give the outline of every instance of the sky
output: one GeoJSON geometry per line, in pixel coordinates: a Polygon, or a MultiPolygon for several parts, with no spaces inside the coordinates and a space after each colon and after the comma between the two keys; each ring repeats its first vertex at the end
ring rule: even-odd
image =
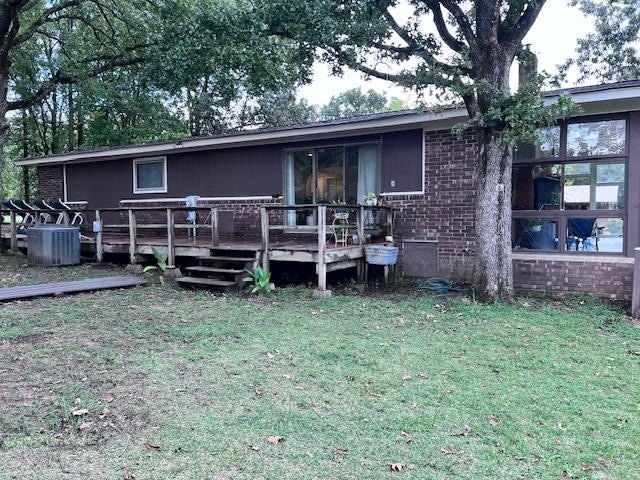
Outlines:
{"type": "MultiPolygon", "coordinates": [[[[577,39],[583,37],[593,29],[592,22],[582,14],[578,8],[569,6],[567,0],[548,0],[536,22],[525,39],[524,43],[531,44],[531,48],[538,56],[540,70],[545,70],[552,74],[557,72],[557,66],[574,55],[577,44],[577,39]]],[[[368,79],[357,72],[348,71],[341,77],[332,77],[326,64],[316,64],[312,83],[300,89],[299,95],[313,104],[322,105],[327,103],[332,96],[349,89],[359,87],[365,90],[371,88],[377,91],[386,92],[389,97],[394,96],[401,99],[411,106],[415,100],[415,94],[378,79],[368,79]]],[[[577,73],[570,70],[566,86],[576,86],[577,73]]],[[[517,65],[513,66],[511,78],[517,82],[517,65]]]]}

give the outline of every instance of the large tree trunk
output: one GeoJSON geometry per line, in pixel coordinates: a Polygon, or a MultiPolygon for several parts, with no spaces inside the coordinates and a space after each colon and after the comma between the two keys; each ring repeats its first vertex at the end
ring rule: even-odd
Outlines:
{"type": "Polygon", "coordinates": [[[512,165],[511,150],[504,142],[502,134],[492,129],[485,129],[480,135],[479,141],[480,149],[476,167],[476,248],[474,278],[474,284],[478,298],[483,301],[500,301],[509,303],[513,302],[513,287],[511,237],[511,175],[512,165]]]}
{"type": "Polygon", "coordinates": [[[0,197],[4,197],[4,186],[3,179],[5,159],[4,150],[6,135],[10,123],[7,121],[8,101],[7,94],[8,96],[9,81],[8,62],[0,60],[0,197]]]}

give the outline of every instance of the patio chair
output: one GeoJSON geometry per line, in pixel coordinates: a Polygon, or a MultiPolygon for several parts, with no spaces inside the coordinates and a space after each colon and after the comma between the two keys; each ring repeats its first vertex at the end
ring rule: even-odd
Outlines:
{"type": "Polygon", "coordinates": [[[349,234],[349,212],[342,212],[338,211],[333,214],[333,218],[331,228],[334,238],[336,247],[339,245],[343,246],[347,246],[348,242],[349,234]]]}
{"type": "Polygon", "coordinates": [[[21,214],[23,219],[21,225],[25,227],[31,224],[35,223],[37,211],[38,210],[25,201],[20,199],[9,199],[8,202],[11,207],[13,207],[9,209],[21,214]]]}
{"type": "MultiPolygon", "coordinates": [[[[69,224],[72,226],[81,226],[84,220],[80,212],[72,209],[64,202],[60,199],[53,198],[48,200],[45,202],[54,209],[59,210],[66,211],[71,215],[73,212],[73,216],[70,215],[70,220],[69,224]]],[[[64,220],[64,216],[62,213],[58,218],[56,223],[61,224],[64,220]]]]}
{"type": "Polygon", "coordinates": [[[54,223],[58,224],[62,222],[62,213],[58,212],[51,206],[45,201],[41,199],[36,199],[31,203],[40,210],[40,217],[42,223],[54,223]]]}

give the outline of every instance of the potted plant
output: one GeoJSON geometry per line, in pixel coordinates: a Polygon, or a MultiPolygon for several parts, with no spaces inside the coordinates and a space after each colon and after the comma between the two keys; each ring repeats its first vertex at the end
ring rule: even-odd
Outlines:
{"type": "Polygon", "coordinates": [[[376,206],[378,202],[378,199],[375,193],[371,192],[370,192],[365,195],[364,200],[364,204],[368,206],[376,206]]]}

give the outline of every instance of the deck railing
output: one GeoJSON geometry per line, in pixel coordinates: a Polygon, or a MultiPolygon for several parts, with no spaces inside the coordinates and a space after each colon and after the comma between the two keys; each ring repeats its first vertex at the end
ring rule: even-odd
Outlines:
{"type": "Polygon", "coordinates": [[[219,221],[218,207],[188,207],[140,207],[95,209],[95,218],[99,223],[96,234],[96,260],[102,263],[104,252],[104,232],[109,230],[113,231],[128,230],[130,263],[136,263],[136,252],[138,245],[138,230],[162,230],[166,231],[168,261],[171,265],[175,264],[176,230],[191,230],[196,232],[202,229],[211,233],[211,248],[218,247],[220,242],[219,221]],[[176,223],[176,212],[195,212],[195,223],[176,223]],[[104,218],[111,212],[116,212],[121,215],[126,213],[127,223],[105,223],[104,218]],[[156,214],[150,222],[146,223],[139,218],[139,214],[156,214]],[[197,223],[198,212],[206,213],[205,222],[197,223]],[[167,221],[160,223],[156,219],[158,214],[164,213],[167,221]]]}
{"type": "MultiPolygon", "coordinates": [[[[28,212],[34,220],[29,225],[41,225],[45,215],[56,216],[62,213],[64,225],[70,225],[77,212],[83,216],[81,232],[95,236],[96,260],[101,263],[104,259],[105,234],[112,232],[128,235],[128,251],[130,262],[136,264],[141,230],[163,230],[166,235],[168,262],[175,265],[176,253],[176,230],[210,231],[211,247],[216,249],[220,244],[219,207],[203,206],[163,207],[151,206],[144,207],[58,210],[50,209],[34,209],[28,212]],[[180,212],[195,212],[193,223],[177,219],[180,212]]],[[[260,226],[263,266],[269,272],[269,252],[271,248],[271,232],[281,232],[285,234],[311,234],[317,239],[319,288],[324,289],[327,269],[325,254],[327,247],[327,235],[333,234],[338,244],[337,235],[344,235],[343,245],[352,244],[361,245],[365,243],[367,232],[377,222],[382,238],[393,235],[393,208],[384,206],[340,205],[280,205],[268,204],[260,207],[260,226]],[[311,225],[298,225],[296,212],[310,212],[311,225]],[[270,217],[280,218],[273,223],[270,217]],[[335,218],[341,218],[336,225],[335,218]],[[384,220],[379,221],[381,213],[384,220]]],[[[18,230],[22,225],[17,222],[17,211],[0,209],[0,213],[8,213],[10,217],[11,249],[15,251],[18,247],[18,230]]]]}
{"type": "Polygon", "coordinates": [[[29,215],[33,220],[27,223],[17,222],[17,216],[23,213],[12,210],[0,210],[0,214],[10,214],[10,246],[12,251],[16,251],[18,247],[18,230],[23,227],[43,224],[45,215],[63,215],[62,225],[69,226],[76,213],[80,213],[83,217],[83,221],[80,227],[82,233],[95,233],[96,260],[101,263],[104,258],[104,233],[127,231],[129,244],[129,255],[131,263],[136,263],[136,252],[138,244],[138,231],[143,230],[162,230],[166,231],[168,262],[175,265],[175,248],[176,230],[190,230],[197,231],[203,229],[211,233],[211,247],[218,247],[220,242],[219,221],[218,207],[190,207],[151,207],[105,208],[92,210],[78,209],[67,210],[43,209],[34,209],[24,213],[29,215]],[[195,212],[195,223],[176,222],[176,212],[195,212]],[[198,213],[205,213],[205,222],[198,223],[198,213]],[[140,217],[143,213],[151,216],[149,221],[142,220],[140,217]],[[166,217],[166,221],[159,222],[159,214],[166,217]],[[115,221],[112,217],[117,213],[115,221]],[[94,221],[98,222],[94,227],[94,221]]]}
{"type": "Polygon", "coordinates": [[[269,259],[270,241],[270,231],[280,231],[284,233],[308,233],[315,234],[317,238],[317,256],[318,290],[326,290],[326,282],[327,264],[325,260],[325,253],[327,246],[327,234],[333,234],[337,238],[341,231],[352,229],[356,232],[358,245],[364,245],[367,219],[369,213],[372,220],[375,213],[384,212],[386,229],[384,237],[393,235],[393,208],[386,206],[343,205],[330,205],[311,204],[307,205],[266,205],[261,207],[261,240],[263,255],[263,267],[268,273],[270,269],[269,259]],[[314,225],[297,225],[295,213],[292,222],[285,221],[291,212],[312,212],[314,225]],[[277,224],[271,224],[270,217],[270,212],[279,212],[282,222],[277,224]],[[331,215],[335,219],[338,213],[348,213],[346,219],[337,224],[329,219],[331,215]],[[355,222],[350,221],[355,216],[355,222]]]}

